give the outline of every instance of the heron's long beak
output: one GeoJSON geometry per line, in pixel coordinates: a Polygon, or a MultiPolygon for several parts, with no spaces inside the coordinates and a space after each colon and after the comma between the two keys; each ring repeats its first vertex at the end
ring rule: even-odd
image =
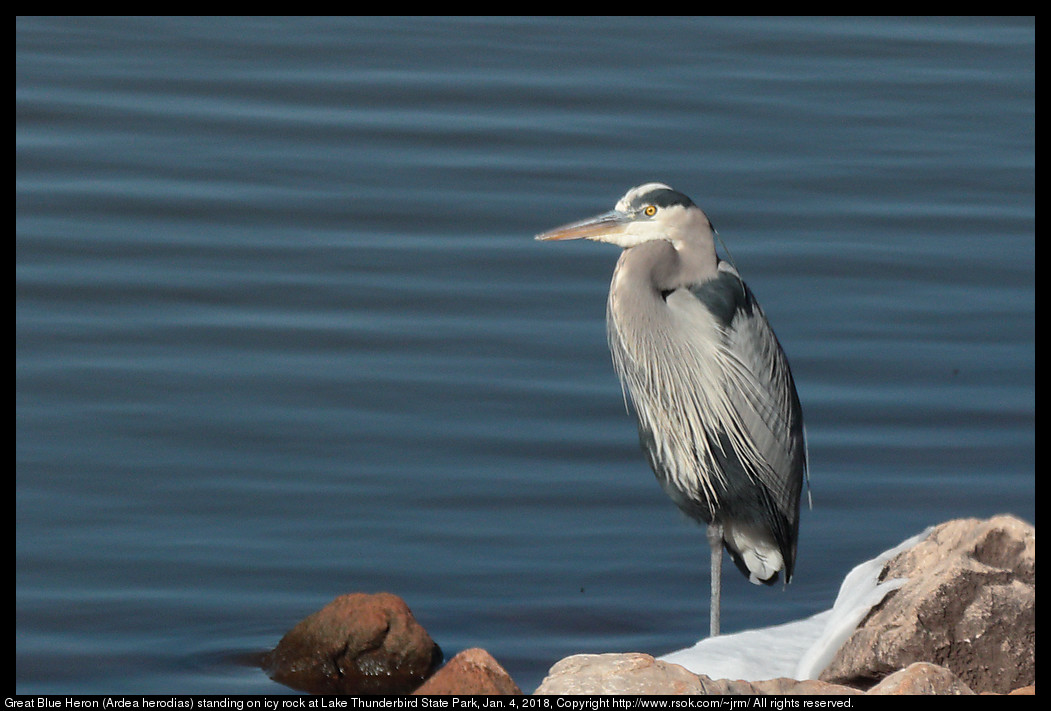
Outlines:
{"type": "Polygon", "coordinates": [[[622,234],[630,219],[627,213],[614,210],[587,219],[567,224],[537,235],[535,239],[543,241],[579,239],[583,238],[601,241],[610,241],[609,236],[622,234]]]}

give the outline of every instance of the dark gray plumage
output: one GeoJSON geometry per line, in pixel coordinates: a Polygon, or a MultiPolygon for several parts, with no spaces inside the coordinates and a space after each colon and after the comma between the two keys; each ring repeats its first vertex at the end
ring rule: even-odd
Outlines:
{"type": "Polygon", "coordinates": [[[538,235],[537,240],[587,239],[612,243],[624,248],[612,277],[607,307],[607,334],[614,365],[638,418],[641,445],[663,489],[687,515],[708,525],[712,573],[711,635],[719,633],[721,550],[724,546],[740,570],[754,583],[774,583],[782,570],[788,583],[794,571],[799,521],[799,503],[807,462],[802,412],[788,362],[758,302],[732,265],[717,258],[711,222],[689,198],[661,183],[649,183],[629,190],[612,211],[538,235]]]}

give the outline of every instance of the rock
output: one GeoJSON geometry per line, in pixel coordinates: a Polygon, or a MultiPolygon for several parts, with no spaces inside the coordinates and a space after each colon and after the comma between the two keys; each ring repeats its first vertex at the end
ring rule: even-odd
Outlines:
{"type": "Polygon", "coordinates": [[[1035,695],[1035,685],[1028,685],[1024,687],[1021,687],[1010,692],[1009,695],[1035,695]]]}
{"type": "Polygon", "coordinates": [[[522,691],[498,662],[486,650],[475,648],[460,652],[449,661],[413,693],[421,695],[521,695],[522,691]]]}
{"type": "Polygon", "coordinates": [[[815,680],[797,680],[785,677],[751,682],[739,680],[713,680],[704,675],[699,675],[708,695],[776,695],[780,696],[795,695],[861,695],[861,691],[848,687],[815,680]]]}
{"type": "Polygon", "coordinates": [[[415,619],[405,602],[400,597],[387,593],[370,594],[357,593],[338,597],[325,607],[304,619],[285,635],[274,649],[263,657],[263,668],[274,680],[293,688],[317,694],[378,694],[407,693],[417,687],[442,661],[441,651],[415,619]]]}
{"type": "Polygon", "coordinates": [[[533,694],[540,695],[625,694],[638,695],[669,694],[702,694],[707,693],[699,677],[679,665],[658,660],[647,654],[638,653],[610,654],[583,654],[567,657],[556,663],[533,694]]]}
{"type": "Polygon", "coordinates": [[[1013,516],[1000,516],[987,520],[968,519],[951,521],[936,527],[926,539],[887,562],[880,579],[909,578],[907,583],[889,595],[869,613],[819,677],[829,682],[867,688],[896,671],[920,660],[950,669],[970,690],[1004,693],[1035,682],[1035,528],[1013,516]]]}
{"type": "Polygon", "coordinates": [[[617,694],[641,695],[700,694],[708,695],[803,694],[861,694],[858,690],[814,680],[800,681],[785,678],[756,682],[725,680],[713,680],[704,675],[694,674],[678,664],[655,659],[650,655],[639,653],[620,654],[585,654],[568,657],[556,663],[534,693],[538,695],[617,694]]]}
{"type": "Polygon", "coordinates": [[[849,687],[816,680],[798,680],[787,678],[780,678],[772,680],[752,682],[755,691],[742,693],[777,695],[820,695],[824,696],[837,695],[858,695],[864,693],[856,689],[849,687]]]}
{"type": "Polygon", "coordinates": [[[916,662],[903,669],[888,676],[866,693],[876,695],[974,695],[975,693],[950,670],[940,666],[924,662],[916,662]]]}

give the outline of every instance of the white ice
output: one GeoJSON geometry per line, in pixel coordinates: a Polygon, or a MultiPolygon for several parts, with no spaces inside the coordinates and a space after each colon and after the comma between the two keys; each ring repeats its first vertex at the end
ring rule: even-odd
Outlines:
{"type": "Polygon", "coordinates": [[[692,647],[664,655],[660,659],[682,665],[694,673],[704,674],[713,679],[728,679],[754,681],[785,677],[801,680],[816,678],[871,608],[880,602],[888,592],[903,586],[905,579],[894,579],[879,583],[877,579],[885,562],[900,552],[909,548],[926,538],[930,528],[871,560],[857,566],[846,575],[832,608],[805,619],[776,626],[704,639],[692,647]]]}

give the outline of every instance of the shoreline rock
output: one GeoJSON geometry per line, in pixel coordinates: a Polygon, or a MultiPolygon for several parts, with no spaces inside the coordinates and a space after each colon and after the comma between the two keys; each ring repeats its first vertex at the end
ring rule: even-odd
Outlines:
{"type": "Polygon", "coordinates": [[[1029,693],[1035,690],[1035,527],[1013,516],[998,516],[988,520],[968,519],[954,520],[933,528],[924,539],[885,562],[880,581],[903,577],[907,581],[873,608],[816,680],[777,679],[751,682],[709,678],[673,663],[638,654],[574,655],[555,664],[535,694],[585,693],[830,694],[834,693],[921,694],[1029,693]]]}
{"type": "MultiPolygon", "coordinates": [[[[731,695],[923,695],[976,695],[974,691],[949,669],[926,662],[917,662],[884,678],[880,683],[865,691],[850,686],[817,680],[799,680],[784,678],[759,681],[712,679],[702,674],[695,674],[675,663],[659,660],[642,653],[575,655],[564,659],[554,665],[548,675],[534,693],[538,695],[575,695],[620,694],[633,695],[670,694],[731,695]]],[[[1029,686],[1010,693],[1035,693],[1035,687],[1029,686]]]]}
{"type": "Polygon", "coordinates": [[[935,527],[927,538],[887,562],[880,579],[904,578],[908,581],[877,604],[843,645],[818,678],[826,681],[864,688],[917,661],[929,662],[951,669],[971,690],[1004,693],[1035,682],[1035,528],[1013,516],[998,516],[987,520],[969,519],[954,520],[935,527]]]}
{"type": "Polygon", "coordinates": [[[456,655],[413,692],[414,695],[472,695],[476,694],[495,695],[522,695],[522,691],[503,667],[485,649],[473,648],[461,652],[456,655]]]}
{"type": "MultiPolygon", "coordinates": [[[[1013,516],[998,516],[988,520],[959,519],[935,527],[927,537],[885,563],[879,580],[906,578],[907,582],[873,607],[817,679],[799,680],[784,678],[756,681],[714,679],[644,653],[572,655],[555,663],[534,694],[774,694],[778,695],[893,694],[1035,694],[1035,527],[1013,516]]],[[[484,648],[465,649],[441,667],[442,653],[399,596],[388,593],[369,595],[358,593],[342,596],[298,624],[263,659],[263,668],[275,681],[309,693],[376,694],[522,694],[520,687],[484,648]]]]}
{"type": "Polygon", "coordinates": [[[357,593],[341,596],[300,622],[282,638],[274,650],[263,656],[262,667],[272,679],[292,688],[316,694],[366,694],[409,693],[431,675],[441,662],[442,652],[414,617],[403,599],[390,593],[367,594],[357,593]]]}

